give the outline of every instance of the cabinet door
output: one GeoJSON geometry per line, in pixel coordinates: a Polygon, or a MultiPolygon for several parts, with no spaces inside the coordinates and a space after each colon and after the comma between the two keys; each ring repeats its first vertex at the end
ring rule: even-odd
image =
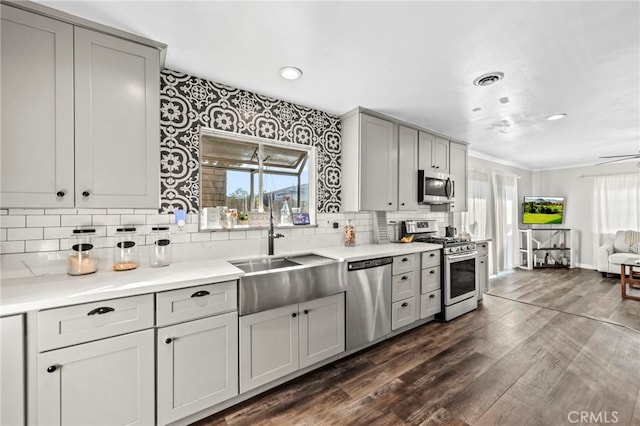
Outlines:
{"type": "Polygon", "coordinates": [[[419,294],[419,290],[420,284],[419,285],[420,276],[418,270],[412,271],[398,275],[394,275],[392,278],[392,302],[399,301],[419,294]]]}
{"type": "Polygon", "coordinates": [[[436,172],[448,174],[450,172],[449,163],[450,165],[449,150],[449,141],[439,137],[435,137],[434,142],[432,149],[433,164],[436,172]]]}
{"type": "Polygon", "coordinates": [[[455,212],[466,212],[468,208],[467,203],[468,194],[467,196],[468,158],[468,150],[466,145],[452,142],[450,144],[450,172],[454,179],[455,185],[455,202],[451,204],[450,211],[455,212]]]}
{"type": "Polygon", "coordinates": [[[74,207],[74,183],[73,160],[74,155],[73,36],[72,26],[68,24],[7,6],[3,4],[1,8],[1,58],[0,63],[1,89],[1,128],[0,147],[1,153],[0,206],[4,208],[13,207],[74,207]]]}
{"type": "Polygon", "coordinates": [[[423,319],[441,312],[441,290],[438,289],[421,295],[420,308],[420,318],[423,319]]]}
{"type": "Polygon", "coordinates": [[[418,143],[418,131],[403,126],[399,126],[398,151],[398,210],[418,210],[417,197],[418,143]]]}
{"type": "Polygon", "coordinates": [[[237,311],[226,314],[207,318],[158,329],[157,350],[158,366],[157,370],[158,380],[158,424],[167,424],[228,399],[238,394],[238,321],[237,311]]]}
{"type": "Polygon", "coordinates": [[[153,329],[69,347],[39,354],[37,364],[38,395],[36,424],[81,425],[149,425],[155,422],[154,336],[153,329]]]}
{"type": "Polygon", "coordinates": [[[477,259],[477,263],[476,267],[478,276],[478,297],[480,301],[482,299],[482,295],[488,291],[488,277],[489,273],[488,264],[488,256],[479,256],[477,259]]]}
{"type": "Polygon", "coordinates": [[[297,370],[299,365],[298,314],[298,305],[293,305],[241,317],[239,321],[240,327],[240,393],[245,392],[279,378],[297,370]]]}
{"type": "Polygon", "coordinates": [[[17,315],[0,319],[0,377],[2,377],[0,384],[0,425],[20,425],[25,424],[25,364],[24,341],[24,324],[22,315],[17,315]]]}
{"type": "Polygon", "coordinates": [[[397,140],[394,123],[366,115],[361,113],[360,118],[360,163],[360,210],[389,211],[396,210],[397,204],[397,187],[398,183],[397,170],[398,165],[397,140]]]}
{"type": "Polygon", "coordinates": [[[159,96],[159,52],[155,49],[103,34],[80,28],[75,28],[75,84],[76,162],[76,206],[81,207],[96,207],[159,208],[160,163],[159,96]]]}
{"type": "Polygon", "coordinates": [[[418,319],[417,311],[416,298],[412,297],[392,304],[392,330],[396,330],[412,323],[418,319]]]}
{"type": "Polygon", "coordinates": [[[344,293],[335,295],[300,304],[300,324],[300,368],[306,367],[343,352],[345,348],[345,308],[344,293]]]}

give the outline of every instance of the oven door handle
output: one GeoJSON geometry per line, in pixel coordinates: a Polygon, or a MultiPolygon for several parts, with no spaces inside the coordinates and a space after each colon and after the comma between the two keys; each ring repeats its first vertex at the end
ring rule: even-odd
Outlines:
{"type": "Polygon", "coordinates": [[[474,252],[468,252],[463,254],[457,255],[446,255],[445,258],[448,261],[455,261],[472,259],[477,257],[477,251],[472,251],[474,252]]]}

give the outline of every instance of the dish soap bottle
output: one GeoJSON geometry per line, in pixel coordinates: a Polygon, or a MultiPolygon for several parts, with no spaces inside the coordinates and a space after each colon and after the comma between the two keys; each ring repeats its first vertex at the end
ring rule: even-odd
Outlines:
{"type": "Polygon", "coordinates": [[[291,224],[291,219],[289,206],[287,200],[288,202],[289,197],[287,195],[284,200],[280,215],[280,224],[283,225],[287,225],[291,224]]]}

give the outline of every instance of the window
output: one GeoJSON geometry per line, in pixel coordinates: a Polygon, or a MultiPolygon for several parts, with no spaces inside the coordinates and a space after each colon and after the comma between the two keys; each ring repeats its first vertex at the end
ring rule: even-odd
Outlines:
{"type": "Polygon", "coordinates": [[[596,235],[595,244],[599,245],[601,237],[606,234],[614,234],[618,231],[631,229],[636,230],[640,229],[640,173],[606,176],[598,176],[594,178],[594,226],[596,235]]]}
{"type": "Polygon", "coordinates": [[[200,142],[201,210],[200,230],[211,230],[243,226],[259,227],[266,226],[267,214],[272,207],[277,225],[291,225],[292,221],[280,216],[281,212],[288,210],[290,214],[308,214],[310,223],[315,223],[315,151],[313,147],[279,142],[210,129],[202,129],[200,142]],[[269,204],[273,197],[273,207],[269,204]]]}

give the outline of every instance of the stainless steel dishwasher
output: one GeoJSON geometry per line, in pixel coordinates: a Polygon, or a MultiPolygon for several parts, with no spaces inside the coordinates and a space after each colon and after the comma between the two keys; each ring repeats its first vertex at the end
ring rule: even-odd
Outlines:
{"type": "Polygon", "coordinates": [[[384,336],[391,332],[391,314],[392,256],[351,262],[347,263],[346,321],[346,350],[357,348],[384,336]]]}

